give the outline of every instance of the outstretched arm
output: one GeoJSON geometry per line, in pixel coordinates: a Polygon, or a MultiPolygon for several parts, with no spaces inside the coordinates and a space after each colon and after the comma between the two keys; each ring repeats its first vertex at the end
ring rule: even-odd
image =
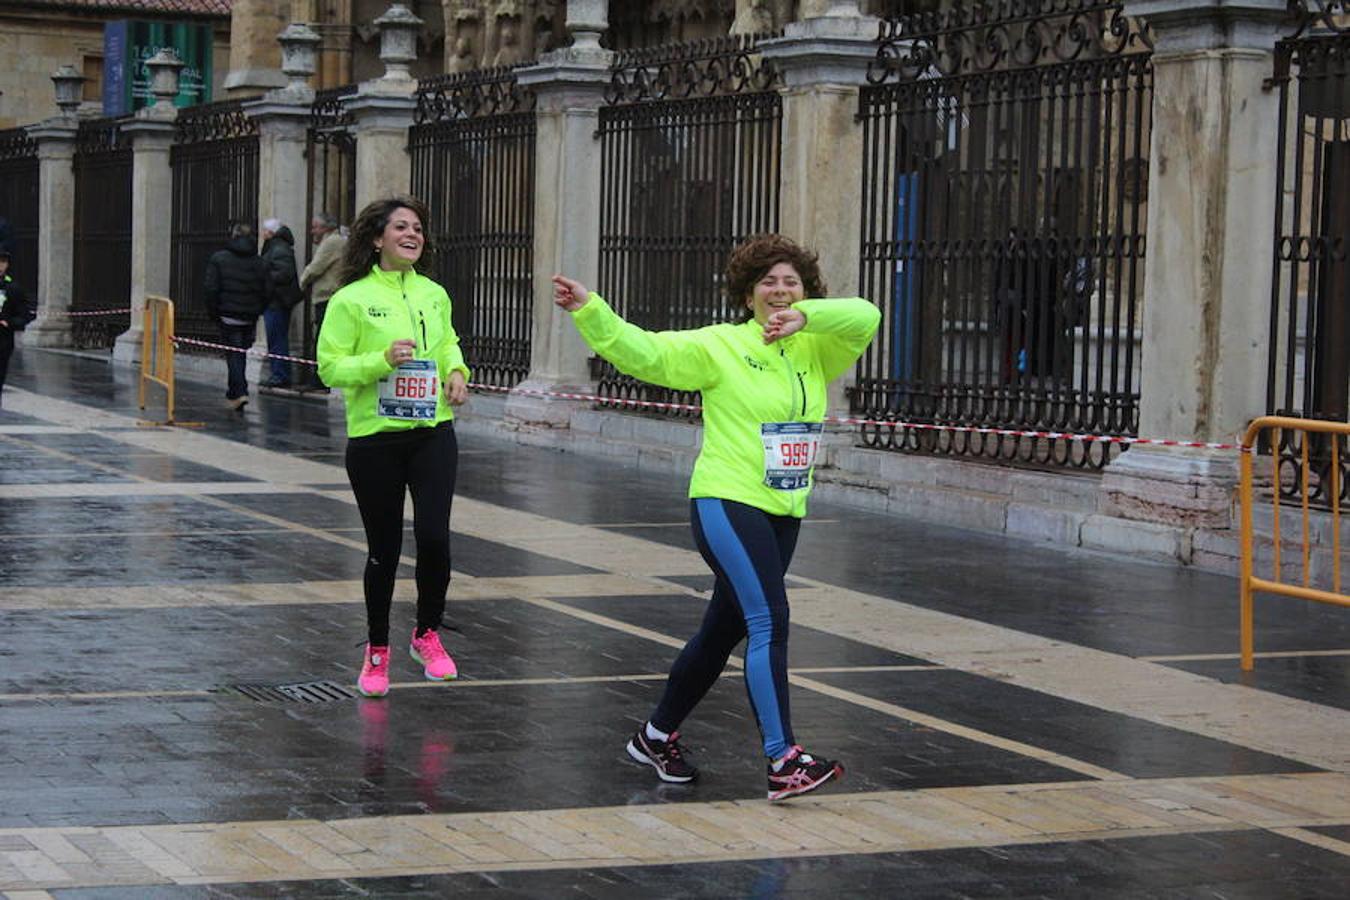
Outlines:
{"type": "Polygon", "coordinates": [[[620,371],[644,381],[679,390],[702,390],[716,383],[717,373],[710,359],[702,330],[651,332],[625,321],[598,294],[588,291],[580,281],[556,274],[553,279],[555,304],[570,313],[582,337],[595,352],[616,366],[620,371]]]}

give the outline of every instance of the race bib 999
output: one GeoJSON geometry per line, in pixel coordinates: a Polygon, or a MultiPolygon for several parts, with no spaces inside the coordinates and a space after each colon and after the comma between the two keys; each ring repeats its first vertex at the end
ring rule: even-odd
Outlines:
{"type": "Polygon", "coordinates": [[[764,450],[765,485],[778,490],[798,490],[809,486],[811,469],[818,454],[823,427],[822,423],[787,422],[783,423],[765,423],[760,427],[764,450]]]}

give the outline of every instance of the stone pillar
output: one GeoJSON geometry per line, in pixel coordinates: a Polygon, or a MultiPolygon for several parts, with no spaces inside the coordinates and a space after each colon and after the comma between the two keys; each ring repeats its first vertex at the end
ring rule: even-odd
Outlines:
{"type": "Polygon", "coordinates": [[[371,201],[392,195],[408,193],[410,184],[410,159],[407,152],[408,134],[416,107],[415,97],[417,82],[410,74],[409,66],[416,58],[415,37],[423,22],[396,0],[385,13],[374,21],[381,31],[381,58],[386,68],[382,77],[362,83],[347,107],[355,122],[356,149],[356,205],[358,210],[371,201]]]}
{"type": "MultiPolygon", "coordinates": [[[[308,120],[313,94],[307,91],[272,91],[261,100],[244,105],[244,112],[259,125],[259,175],[258,222],[274,217],[290,228],[296,240],[296,259],[303,260],[304,244],[308,239],[307,202],[307,161],[305,156],[308,120]]],[[[303,316],[296,313],[290,324],[292,346],[303,334],[303,316]]],[[[266,351],[265,332],[260,321],[256,346],[266,351]]],[[[268,371],[263,367],[264,379],[268,371]]]]}
{"type": "MultiPolygon", "coordinates": [[[[855,165],[842,165],[841,161],[862,159],[862,126],[856,121],[859,87],[864,84],[868,64],[875,56],[879,21],[859,14],[854,3],[852,15],[817,18],[787,24],[783,38],[760,43],[762,55],[779,66],[785,80],[780,215],[782,232],[819,252],[822,273],[832,296],[850,296],[858,292],[862,210],[861,181],[855,165]]],[[[829,406],[834,413],[846,408],[847,377],[832,384],[829,406]]]]}
{"type": "Polygon", "coordinates": [[[35,346],[52,347],[67,347],[71,345],[72,321],[68,315],[73,299],[74,221],[74,184],[73,161],[78,121],[72,116],[57,116],[29,129],[28,133],[38,144],[39,172],[38,262],[39,276],[36,286],[38,317],[26,330],[25,342],[35,346]]]}
{"type": "Polygon", "coordinates": [[[408,153],[408,130],[412,124],[416,103],[411,89],[406,92],[384,92],[377,81],[362,84],[357,94],[347,102],[347,108],[354,120],[353,130],[356,140],[356,207],[358,211],[366,204],[380,198],[408,193],[411,179],[411,162],[408,153]]]}
{"type": "MultiPolygon", "coordinates": [[[[1134,0],[1126,3],[1126,13],[1147,19],[1155,35],[1153,120],[1150,152],[1147,261],[1144,284],[1140,436],[1206,442],[1233,442],[1251,418],[1264,413],[1268,343],[1277,144],[1280,131],[1277,93],[1262,88],[1272,71],[1272,50],[1286,23],[1284,0],[1134,0]]],[[[1102,482],[1101,511],[1112,516],[1185,527],[1228,525],[1237,463],[1234,453],[1136,446],[1111,463],[1102,482]]]]}
{"type": "MultiPolygon", "coordinates": [[[[574,26],[577,45],[546,54],[538,65],[521,70],[518,81],[537,92],[537,122],[534,221],[534,311],[530,374],[519,389],[590,392],[593,388],[587,360],[591,354],[565,312],[554,305],[551,275],[562,272],[595,289],[599,271],[599,248],[596,207],[600,193],[601,157],[597,134],[599,110],[609,78],[610,53],[591,40],[606,27],[589,19],[579,22],[589,29],[583,37],[574,26]]],[[[574,403],[513,393],[507,403],[507,416],[527,421],[565,426],[574,403]]],[[[569,3],[569,26],[579,24],[569,3]]]]}
{"type": "Polygon", "coordinates": [[[153,108],[140,109],[135,120],[122,126],[132,145],[131,280],[130,296],[132,309],[129,329],[116,338],[113,355],[115,360],[139,365],[142,349],[144,300],[147,295],[171,296],[172,288],[170,226],[171,222],[173,178],[170,163],[170,149],[173,143],[175,113],[171,107],[153,108]]]}

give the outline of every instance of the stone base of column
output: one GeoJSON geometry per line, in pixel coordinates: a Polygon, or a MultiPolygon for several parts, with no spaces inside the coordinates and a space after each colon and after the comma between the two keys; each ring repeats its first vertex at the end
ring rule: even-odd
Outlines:
{"type": "Polygon", "coordinates": [[[73,348],[74,344],[70,319],[54,319],[44,320],[40,319],[27,327],[22,333],[21,342],[27,346],[36,347],[66,349],[73,348]]]}
{"type": "Polygon", "coordinates": [[[113,352],[113,360],[118,363],[122,363],[133,366],[139,366],[142,358],[143,331],[141,327],[141,317],[134,313],[132,327],[117,336],[114,343],[113,352]]]}
{"type": "Polygon", "coordinates": [[[1235,527],[1234,501],[1238,475],[1237,452],[1137,445],[1121,455],[1103,471],[1098,512],[1112,517],[1175,527],[1219,529],[1235,527]]]}
{"type": "Polygon", "coordinates": [[[594,394],[594,385],[567,383],[542,379],[528,379],[519,384],[508,396],[505,407],[505,417],[509,421],[527,425],[534,425],[552,428],[570,428],[573,413],[584,404],[580,401],[541,395],[535,392],[571,394],[594,394]]]}

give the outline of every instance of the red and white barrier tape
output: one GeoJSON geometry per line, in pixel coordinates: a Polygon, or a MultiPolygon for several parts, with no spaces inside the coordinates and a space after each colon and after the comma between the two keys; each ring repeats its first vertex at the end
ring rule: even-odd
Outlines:
{"type": "Polygon", "coordinates": [[[172,336],[171,340],[178,344],[183,344],[221,350],[228,352],[243,353],[248,356],[261,359],[278,359],[311,366],[318,366],[316,361],[303,358],[261,351],[256,352],[251,348],[246,349],[195,339],[177,336],[172,336]]]}
{"type": "MultiPolygon", "coordinates": [[[[1007,437],[1029,437],[1041,439],[1124,445],[1143,445],[1248,452],[1239,444],[1189,441],[1039,430],[1029,430],[993,427],[830,416],[825,416],[822,422],[835,425],[875,427],[879,429],[951,432],[1007,437]]],[[[671,411],[701,412],[701,405],[618,398],[592,394],[542,390],[518,387],[512,388],[470,382],[468,386],[477,391],[513,394],[592,403],[611,406],[671,411]]],[[[175,336],[171,339],[176,343],[245,354],[257,358],[274,358],[316,367],[316,361],[297,357],[253,351],[200,340],[175,336]]]]}
{"type": "Polygon", "coordinates": [[[111,315],[128,314],[134,311],[130,308],[112,308],[110,309],[82,310],[72,310],[55,312],[48,314],[55,317],[85,317],[111,315]]]}

